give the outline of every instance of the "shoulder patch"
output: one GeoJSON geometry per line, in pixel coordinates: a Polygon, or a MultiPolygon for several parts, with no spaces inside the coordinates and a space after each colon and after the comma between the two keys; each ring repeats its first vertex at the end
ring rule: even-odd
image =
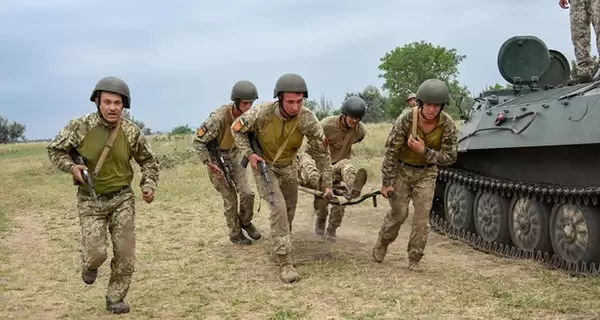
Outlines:
{"type": "Polygon", "coordinates": [[[200,126],[202,127],[198,128],[197,133],[197,137],[201,137],[205,135],[206,134],[206,130],[205,126],[200,126]]]}
{"type": "Polygon", "coordinates": [[[245,126],[246,122],[241,116],[234,121],[232,128],[234,131],[238,132],[245,126]]]}

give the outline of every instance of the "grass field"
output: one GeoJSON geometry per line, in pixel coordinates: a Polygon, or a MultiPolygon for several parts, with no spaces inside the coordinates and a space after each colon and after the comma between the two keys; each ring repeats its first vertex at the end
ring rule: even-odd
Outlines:
{"type": "MultiPolygon", "coordinates": [[[[155,201],[149,205],[143,202],[135,180],[137,199],[137,268],[127,300],[133,312],[122,317],[130,319],[530,319],[597,319],[600,312],[600,281],[588,278],[572,278],[531,262],[502,259],[475,251],[459,243],[431,233],[420,272],[407,271],[406,245],[411,223],[409,218],[382,265],[370,261],[371,251],[388,205],[381,197],[377,209],[368,201],[348,208],[337,241],[333,243],[315,236],[311,197],[301,193],[293,231],[293,253],[301,280],[295,284],[284,284],[277,279],[277,269],[269,259],[270,244],[267,205],[264,201],[254,220],[265,237],[251,246],[238,247],[229,242],[220,197],[209,183],[205,169],[190,149],[191,137],[152,137],[152,144],[162,163],[160,188],[155,201]]],[[[75,189],[69,175],[58,172],[51,164],[45,153],[45,144],[0,145],[0,319],[108,319],[114,317],[104,312],[104,296],[108,279],[110,258],[101,268],[98,280],[91,286],[84,285],[80,277],[78,218],[75,209],[75,189]]],[[[370,135],[356,150],[356,162],[367,168],[371,178],[367,190],[378,188],[380,155],[390,125],[369,125],[370,135]]]]}

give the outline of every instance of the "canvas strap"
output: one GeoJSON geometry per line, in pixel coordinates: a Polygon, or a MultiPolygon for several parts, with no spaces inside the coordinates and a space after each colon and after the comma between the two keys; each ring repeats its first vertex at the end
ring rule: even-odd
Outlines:
{"type": "Polygon", "coordinates": [[[419,111],[417,107],[413,107],[412,110],[412,127],[411,134],[415,140],[418,136],[417,133],[417,128],[419,111]]]}
{"type": "Polygon", "coordinates": [[[97,176],[102,166],[105,161],[108,154],[108,153],[113,146],[117,135],[120,128],[121,120],[122,119],[119,119],[116,125],[113,129],[106,143],[95,168],[94,167],[93,177],[97,176]]]}
{"type": "Polygon", "coordinates": [[[301,108],[297,116],[297,120],[294,124],[289,134],[286,138],[285,140],[279,148],[273,160],[273,163],[275,163],[281,155],[291,136],[294,132],[295,131],[300,120],[299,118],[302,112],[302,110],[301,108]]]}

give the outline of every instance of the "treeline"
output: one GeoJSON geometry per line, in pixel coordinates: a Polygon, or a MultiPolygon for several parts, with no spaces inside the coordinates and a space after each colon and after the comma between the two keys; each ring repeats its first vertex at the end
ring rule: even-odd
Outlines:
{"type": "MultiPolygon", "coordinates": [[[[476,93],[471,92],[457,80],[459,73],[459,65],[468,57],[459,53],[456,49],[437,46],[424,41],[410,43],[387,52],[380,60],[378,77],[384,80],[384,85],[380,88],[370,85],[359,92],[347,92],[345,98],[354,94],[364,99],[367,104],[367,111],[363,122],[386,122],[393,121],[408,105],[405,98],[412,92],[416,92],[420,84],[427,79],[434,78],[446,81],[449,85],[452,97],[450,104],[445,110],[456,119],[459,119],[461,109],[466,111],[470,106],[471,100],[476,93]]],[[[16,122],[9,123],[7,119],[0,117],[0,143],[8,143],[26,140],[25,135],[26,126],[16,122]]],[[[332,102],[323,93],[319,100],[311,99],[306,102],[307,107],[315,112],[320,119],[330,115],[339,114],[342,101],[332,102]]],[[[140,127],[146,135],[155,134],[144,122],[131,116],[128,110],[124,110],[124,117],[130,119],[140,127]]],[[[172,129],[171,134],[187,134],[195,131],[187,125],[180,125],[172,129]]],[[[501,85],[497,83],[480,89],[476,96],[487,90],[494,90],[511,87],[510,83],[501,85]]],[[[571,78],[575,77],[577,70],[576,61],[571,61],[571,78]]],[[[594,73],[598,70],[599,60],[594,56],[594,73]]],[[[498,72],[495,66],[489,66],[488,72],[498,72]]]]}

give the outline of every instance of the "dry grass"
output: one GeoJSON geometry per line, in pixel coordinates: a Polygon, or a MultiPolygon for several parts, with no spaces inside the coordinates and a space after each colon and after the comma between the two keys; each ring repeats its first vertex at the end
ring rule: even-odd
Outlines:
{"type": "MultiPolygon", "coordinates": [[[[388,204],[381,199],[376,209],[368,201],[348,209],[336,244],[314,236],[311,197],[301,194],[293,234],[294,254],[302,280],[290,286],[277,281],[276,268],[269,260],[270,244],[268,226],[267,204],[263,203],[254,220],[266,237],[249,247],[236,247],[228,241],[220,197],[209,184],[205,170],[189,150],[190,138],[153,137],[153,146],[165,165],[156,201],[150,205],[143,203],[138,190],[137,221],[138,249],[137,271],[128,298],[133,311],[124,318],[139,319],[528,319],[581,319],[597,317],[600,287],[597,279],[573,278],[546,269],[534,263],[502,259],[481,253],[432,233],[420,273],[406,270],[406,243],[410,228],[410,217],[383,264],[370,263],[370,253],[388,204]]],[[[98,282],[88,287],[80,280],[78,219],[75,210],[75,189],[68,175],[59,173],[49,163],[42,144],[0,146],[0,165],[3,177],[0,187],[0,319],[107,319],[111,317],[104,312],[104,295],[109,273],[109,261],[101,268],[98,282]]],[[[367,167],[372,178],[368,189],[377,188],[381,151],[390,125],[371,125],[371,136],[356,151],[358,163],[367,167]]]]}

